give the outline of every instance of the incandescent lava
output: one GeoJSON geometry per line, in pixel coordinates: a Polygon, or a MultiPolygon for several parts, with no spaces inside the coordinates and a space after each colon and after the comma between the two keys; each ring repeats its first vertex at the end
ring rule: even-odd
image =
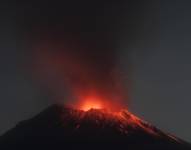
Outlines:
{"type": "MultiPolygon", "coordinates": [[[[67,107],[63,109],[61,109],[61,115],[63,126],[73,127],[77,132],[82,132],[79,130],[82,130],[93,125],[94,129],[96,128],[101,129],[99,134],[101,135],[103,132],[107,132],[108,128],[109,128],[118,133],[122,135],[130,135],[134,132],[144,133],[146,135],[152,136],[156,138],[166,138],[173,141],[180,142],[182,141],[171,135],[166,134],[150,124],[142,120],[125,109],[123,109],[117,112],[111,111],[107,109],[101,108],[97,108],[97,105],[89,105],[82,110],[80,110],[67,107]]],[[[90,129],[91,130],[85,130],[90,134],[94,131],[90,129]]]]}
{"type": "Polygon", "coordinates": [[[0,139],[0,149],[6,149],[10,150],[19,148],[20,150],[31,149],[41,150],[43,149],[47,150],[58,149],[73,149],[77,150],[81,149],[86,150],[95,149],[106,150],[104,149],[117,150],[121,149],[136,150],[191,150],[190,145],[183,141],[171,135],[165,133],[155,127],[140,119],[128,111],[127,110],[123,110],[116,112],[111,111],[104,109],[90,109],[86,111],[72,108],[70,107],[52,106],[47,109],[38,115],[31,119],[19,123],[16,127],[9,131],[4,135],[0,139]]]}

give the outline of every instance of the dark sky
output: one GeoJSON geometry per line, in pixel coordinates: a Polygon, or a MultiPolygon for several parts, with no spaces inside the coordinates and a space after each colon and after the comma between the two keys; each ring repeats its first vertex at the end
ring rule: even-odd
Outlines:
{"type": "MultiPolygon", "coordinates": [[[[93,31],[90,35],[99,38],[103,30],[108,32],[101,37],[113,37],[110,42],[114,43],[115,52],[108,52],[109,56],[115,54],[124,75],[124,81],[130,89],[128,92],[130,97],[127,101],[130,110],[139,116],[152,123],[163,130],[170,132],[186,140],[191,142],[191,119],[188,118],[191,113],[190,104],[190,100],[191,96],[190,92],[191,82],[191,50],[190,52],[191,44],[191,12],[190,8],[191,4],[189,0],[154,0],[143,1],[135,0],[133,1],[127,1],[123,4],[118,2],[102,4],[98,2],[98,6],[88,4],[89,8],[83,11],[76,5],[80,12],[85,13],[85,24],[83,21],[82,28],[75,29],[79,26],[75,21],[75,25],[71,27],[71,21],[64,30],[70,31],[76,29],[72,34],[78,37],[79,33],[83,33],[83,39],[87,39],[89,31],[93,31]],[[87,11],[92,15],[94,11],[91,7],[96,8],[101,6],[105,6],[98,11],[99,17],[88,19],[87,11]],[[101,33],[95,36],[98,31],[101,33]],[[94,31],[95,28],[99,30],[94,31]]],[[[62,17],[63,13],[55,9],[52,15],[51,2],[46,8],[29,3],[25,4],[11,3],[1,4],[1,16],[0,27],[1,35],[0,74],[0,86],[1,90],[0,95],[0,133],[4,133],[8,129],[12,127],[19,121],[27,118],[39,112],[49,104],[46,92],[41,90],[36,83],[30,77],[30,68],[28,65],[30,50],[26,49],[29,45],[26,38],[29,37],[41,37],[42,33],[40,32],[42,28],[51,29],[58,25],[63,24],[63,21],[59,22],[62,17]]],[[[82,8],[88,8],[84,4],[82,8]]],[[[74,14],[79,13],[75,9],[74,14]]]]}

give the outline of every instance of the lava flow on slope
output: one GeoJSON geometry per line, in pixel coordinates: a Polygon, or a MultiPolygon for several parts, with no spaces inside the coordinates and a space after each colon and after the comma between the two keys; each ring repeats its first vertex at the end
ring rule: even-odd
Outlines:
{"type": "Polygon", "coordinates": [[[43,149],[50,150],[59,148],[60,149],[81,149],[85,150],[94,149],[112,149],[116,150],[120,149],[137,150],[190,150],[190,146],[185,142],[171,135],[165,133],[155,127],[144,121],[140,119],[125,109],[117,112],[112,112],[108,110],[104,109],[99,109],[91,108],[87,111],[64,106],[59,106],[55,105],[50,107],[35,117],[31,119],[24,121],[20,123],[14,128],[8,132],[0,138],[0,147],[3,147],[3,149],[14,149],[15,147],[21,149],[35,149],[39,150],[43,149]]]}
{"type": "Polygon", "coordinates": [[[77,141],[77,143],[87,143],[91,145],[105,145],[108,147],[112,147],[118,145],[118,148],[126,148],[135,150],[140,149],[153,149],[157,150],[162,149],[168,149],[179,150],[187,149],[187,143],[180,139],[170,134],[164,132],[152,125],[142,120],[127,110],[123,109],[117,112],[113,112],[106,109],[100,108],[91,108],[83,110],[75,109],[66,107],[61,109],[61,117],[63,129],[65,129],[65,136],[67,137],[68,141],[72,142],[77,141]]]}
{"type": "Polygon", "coordinates": [[[93,135],[95,129],[99,129],[101,131],[96,131],[96,134],[99,136],[104,133],[105,134],[111,130],[122,136],[132,135],[134,133],[139,133],[154,137],[155,138],[165,138],[175,142],[181,143],[181,140],[171,135],[166,134],[150,124],[142,120],[125,109],[123,109],[118,112],[113,112],[103,108],[97,108],[97,104],[95,108],[91,105],[89,105],[93,107],[85,107],[85,109],[84,110],[80,110],[66,107],[61,111],[61,115],[63,126],[67,127],[67,126],[74,130],[74,132],[72,133],[83,132],[92,135],[93,135]],[[86,132],[83,131],[86,130],[86,132]]]}

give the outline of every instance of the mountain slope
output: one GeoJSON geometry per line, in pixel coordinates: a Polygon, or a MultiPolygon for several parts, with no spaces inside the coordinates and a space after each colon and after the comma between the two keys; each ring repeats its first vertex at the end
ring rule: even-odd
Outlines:
{"type": "Polygon", "coordinates": [[[143,121],[137,117],[126,110],[123,110],[119,112],[110,112],[106,110],[100,109],[91,109],[87,111],[83,111],[65,107],[52,106],[32,119],[24,121],[19,124],[13,129],[9,131],[1,137],[0,142],[0,146],[7,149],[54,149],[58,148],[65,149],[118,149],[139,150],[137,149],[146,150],[161,150],[165,149],[170,150],[189,150],[190,148],[189,144],[171,135],[166,134],[153,126],[143,121]]]}

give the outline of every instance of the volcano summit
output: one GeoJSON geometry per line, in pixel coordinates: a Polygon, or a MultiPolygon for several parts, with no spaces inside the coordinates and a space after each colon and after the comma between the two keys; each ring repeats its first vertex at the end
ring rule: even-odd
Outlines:
{"type": "Polygon", "coordinates": [[[1,146],[5,149],[43,149],[47,150],[52,149],[109,149],[148,150],[189,150],[191,145],[169,134],[167,134],[146,122],[140,119],[125,109],[118,112],[111,112],[104,109],[90,109],[86,111],[70,108],[69,107],[51,106],[46,110],[41,113],[35,117],[29,120],[24,121],[19,124],[13,129],[9,131],[3,136],[1,138],[1,146]]]}

